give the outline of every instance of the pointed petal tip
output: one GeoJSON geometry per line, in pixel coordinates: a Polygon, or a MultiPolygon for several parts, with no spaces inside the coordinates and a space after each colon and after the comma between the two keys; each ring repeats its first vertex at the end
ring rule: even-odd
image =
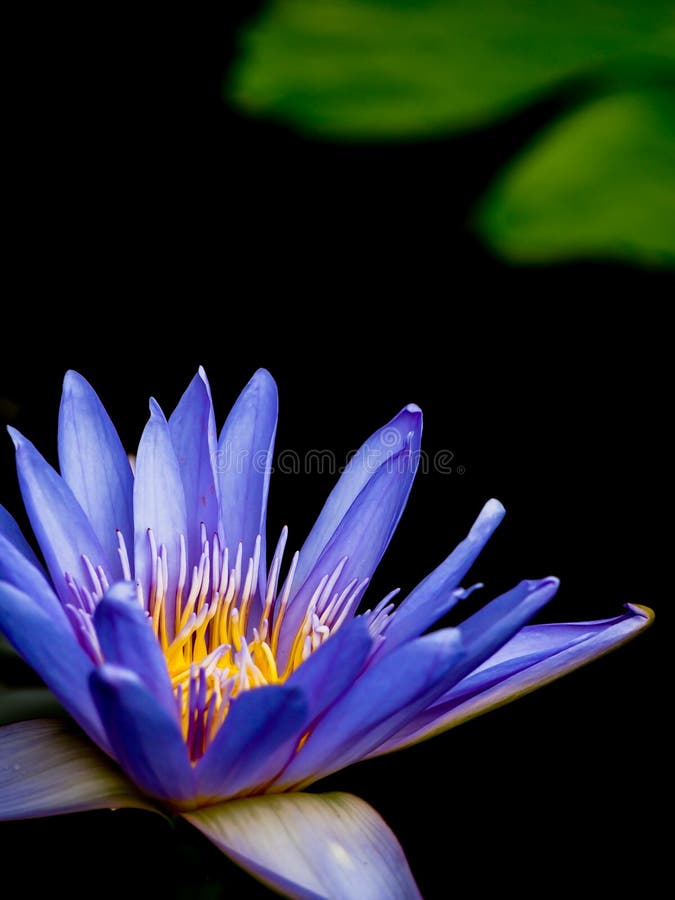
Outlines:
{"type": "Polygon", "coordinates": [[[151,419],[156,419],[166,423],[166,418],[161,407],[154,397],[149,397],[149,407],[151,419]]]}
{"type": "Polygon", "coordinates": [[[409,435],[413,435],[420,432],[422,427],[423,416],[421,408],[417,405],[413,403],[405,405],[391,422],[389,426],[395,426],[403,421],[409,423],[409,435]]]}
{"type": "Polygon", "coordinates": [[[270,371],[263,367],[259,367],[254,373],[249,382],[249,386],[265,385],[270,388],[276,390],[276,383],[270,371]]]}
{"type": "Polygon", "coordinates": [[[490,536],[503,519],[506,511],[500,501],[492,498],[485,504],[470,531],[468,536],[469,540],[484,543],[486,538],[490,536]]]}
{"type": "Polygon", "coordinates": [[[555,576],[548,576],[542,579],[537,579],[528,581],[531,591],[548,589],[553,592],[557,590],[560,584],[560,579],[555,576]]]}
{"type": "Polygon", "coordinates": [[[198,368],[197,376],[203,384],[210,401],[211,403],[211,389],[209,380],[204,366],[200,365],[198,368]]]}
{"type": "Polygon", "coordinates": [[[488,500],[483,508],[482,513],[493,518],[503,518],[506,512],[504,505],[496,498],[492,498],[488,500]]]}
{"type": "Polygon", "coordinates": [[[91,390],[91,386],[87,380],[78,372],[72,369],[68,369],[65,374],[63,381],[63,392],[74,392],[82,389],[91,390]]]}
{"type": "Polygon", "coordinates": [[[648,627],[654,621],[655,615],[654,611],[650,608],[640,604],[626,603],[624,607],[636,616],[644,620],[644,622],[641,627],[648,627]]]}
{"type": "Polygon", "coordinates": [[[275,380],[269,371],[264,368],[258,368],[245,386],[238,399],[246,398],[249,402],[253,398],[255,403],[259,403],[261,399],[266,402],[271,403],[273,407],[278,407],[278,389],[275,380]]]}
{"type": "Polygon", "coordinates": [[[196,373],[188,386],[188,390],[195,385],[200,385],[204,387],[209,395],[210,397],[210,387],[207,375],[204,366],[199,365],[196,373]]]}
{"type": "Polygon", "coordinates": [[[8,432],[16,450],[18,450],[25,440],[22,434],[15,427],[8,425],[6,427],[8,432]]]}
{"type": "Polygon", "coordinates": [[[392,450],[396,447],[400,447],[401,441],[405,441],[406,436],[420,434],[422,427],[422,411],[420,407],[412,403],[405,406],[385,425],[368,440],[377,440],[383,448],[392,450]]]}

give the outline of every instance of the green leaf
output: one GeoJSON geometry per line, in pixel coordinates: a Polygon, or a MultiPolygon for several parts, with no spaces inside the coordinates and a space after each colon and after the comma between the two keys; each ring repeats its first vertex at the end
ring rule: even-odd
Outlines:
{"type": "Polygon", "coordinates": [[[662,90],[639,93],[625,93],[599,98],[557,122],[534,141],[491,187],[479,207],[476,219],[478,229],[497,253],[511,261],[534,263],[585,258],[623,259],[647,265],[675,264],[675,91],[662,90]]]}
{"type": "Polygon", "coordinates": [[[675,43],[675,7],[671,0],[558,0],[473,0],[469,3],[462,0],[272,0],[240,36],[241,52],[225,90],[228,100],[242,110],[286,122],[307,133],[342,139],[391,138],[422,135],[472,126],[502,115],[570,77],[630,71],[631,78],[672,62],[675,43]]]}

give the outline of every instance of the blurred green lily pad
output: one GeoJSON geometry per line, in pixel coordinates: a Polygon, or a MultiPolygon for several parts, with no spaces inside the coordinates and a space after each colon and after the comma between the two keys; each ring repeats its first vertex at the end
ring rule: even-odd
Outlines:
{"type": "Polygon", "coordinates": [[[225,89],[228,101],[247,113],[273,118],[306,133],[341,139],[378,139],[417,136],[469,127],[505,114],[562,81],[580,75],[613,75],[627,67],[633,74],[672,61],[675,44],[675,6],[671,0],[509,0],[270,0],[260,15],[240,33],[240,53],[225,89]]]}
{"type": "Polygon", "coordinates": [[[482,235],[499,254],[512,261],[534,263],[584,258],[616,258],[648,265],[675,264],[675,91],[665,90],[617,94],[596,99],[558,121],[535,140],[489,189],[477,212],[477,226],[482,235]]]}

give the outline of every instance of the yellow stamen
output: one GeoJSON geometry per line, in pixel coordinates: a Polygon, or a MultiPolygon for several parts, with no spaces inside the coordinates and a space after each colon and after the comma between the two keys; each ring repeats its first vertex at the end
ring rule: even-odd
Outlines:
{"type": "MultiPolygon", "coordinates": [[[[202,554],[188,582],[186,542],[181,535],[177,585],[170,587],[167,548],[163,545],[158,548],[152,532],[148,531],[152,578],[147,588],[147,607],[151,624],[164,653],[181,717],[182,729],[193,762],[199,759],[227,716],[231,700],[244,691],[271,684],[282,683],[335,630],[334,619],[349,609],[357,595],[356,581],[332,596],[346,560],[322,578],[312,596],[280,671],[278,657],[281,630],[291,593],[299,554],[294,556],[280,596],[277,592],[282,555],[288,533],[284,530],[271,565],[265,597],[261,600],[258,593],[261,541],[258,536],[252,557],[245,567],[241,544],[231,567],[227,548],[222,549],[217,535],[210,541],[202,528],[202,554]],[[175,608],[171,608],[170,590],[175,591],[175,608]]],[[[121,557],[127,557],[121,542],[121,557]]]]}

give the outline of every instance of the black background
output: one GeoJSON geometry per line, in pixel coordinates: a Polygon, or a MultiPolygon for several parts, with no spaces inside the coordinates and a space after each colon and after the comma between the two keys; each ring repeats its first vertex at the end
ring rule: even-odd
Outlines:
{"type": "MultiPolygon", "coordinates": [[[[12,175],[0,410],[54,461],[60,382],[67,367],[79,369],[99,392],[129,449],[138,441],[152,393],[168,412],[201,362],[209,373],[219,422],[252,372],[262,364],[276,376],[281,394],[277,450],[333,449],[339,460],[409,401],[425,410],[424,449],[453,451],[452,473],[419,474],[405,515],[367,596],[373,601],[396,585],[408,590],[450,551],[490,495],[503,500],[509,514],[472,573],[486,583],[485,600],[524,577],[561,576],[562,588],[543,618],[562,621],[614,616],[626,600],[655,606],[658,623],[637,641],[543,691],[410,750],[345,770],[318,787],[352,791],[374,805],[398,834],[426,900],[482,891],[539,896],[551,890],[649,888],[644,870],[658,831],[650,810],[659,799],[657,712],[662,683],[658,669],[669,568],[659,513],[665,505],[668,328],[662,311],[673,290],[673,276],[606,262],[518,270],[497,262],[471,236],[466,213],[496,167],[573,97],[562,91],[483,132],[419,144],[350,147],[304,140],[273,124],[251,122],[222,105],[219,87],[234,48],[237,9],[214,18],[184,11],[174,21],[100,16],[94,22],[22,24],[17,37],[31,54],[18,65],[12,175]]],[[[75,897],[111,893],[176,897],[270,896],[192,830],[140,812],[119,811],[1,825],[2,855],[8,864],[28,849],[37,862],[22,874],[27,888],[67,889],[75,897]]],[[[272,541],[284,522],[299,548],[334,479],[330,475],[277,473],[272,481],[268,527],[272,541]]],[[[1,502],[19,514],[10,439],[0,442],[1,502]]]]}

